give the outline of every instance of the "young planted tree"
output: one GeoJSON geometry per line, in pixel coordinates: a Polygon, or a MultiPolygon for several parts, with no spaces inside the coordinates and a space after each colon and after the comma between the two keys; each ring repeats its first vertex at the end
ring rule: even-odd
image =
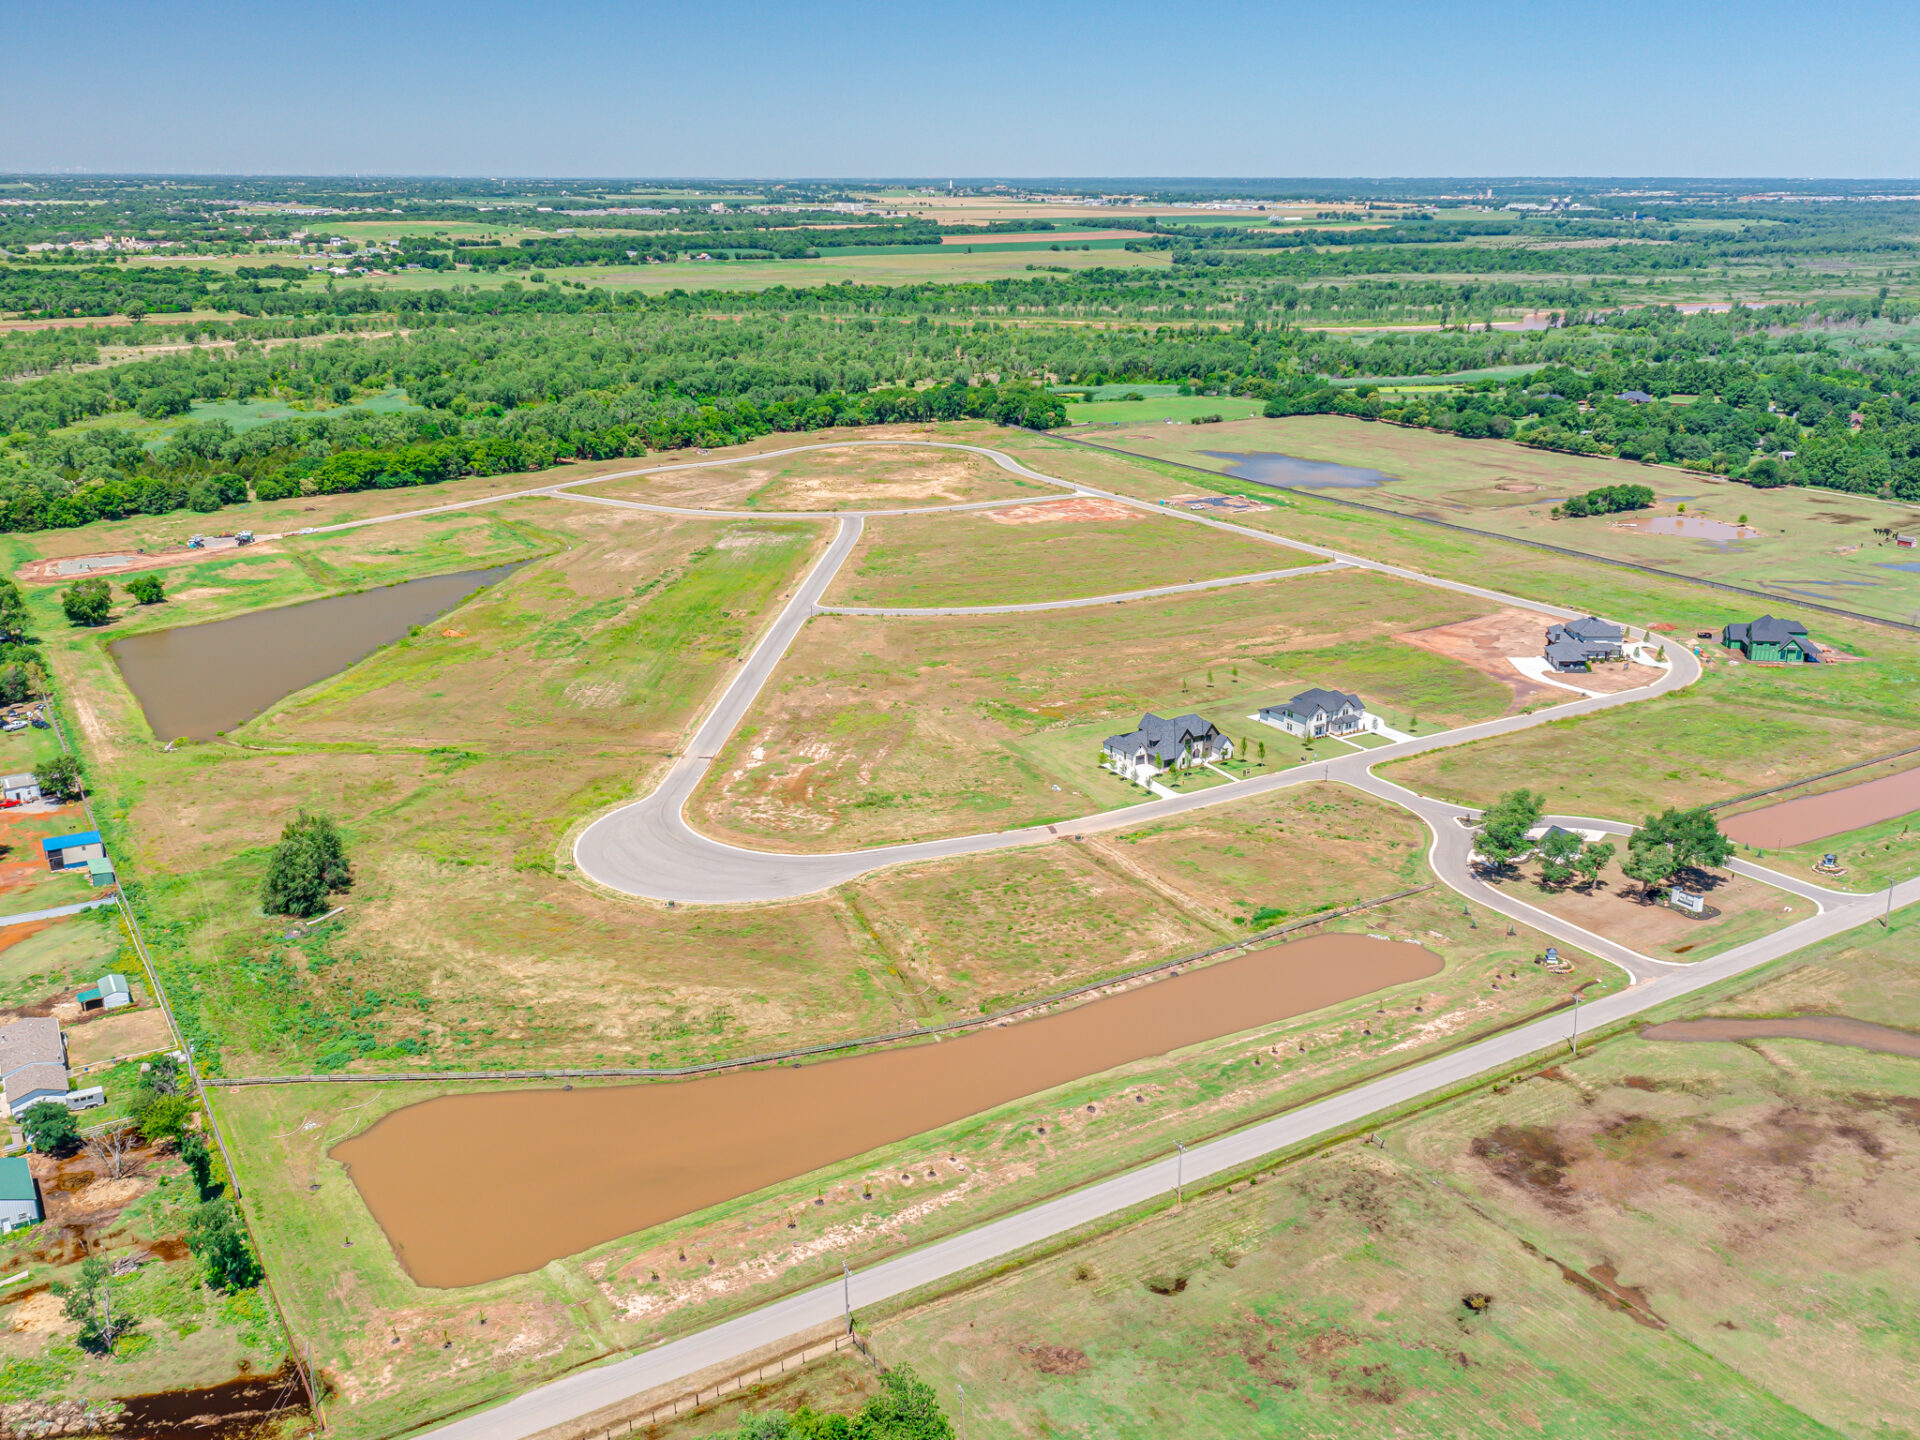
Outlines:
{"type": "Polygon", "coordinates": [[[267,913],[311,917],[327,911],[330,893],[350,887],[351,875],[340,834],[329,816],[301,811],[286,825],[271,858],[262,891],[262,907],[267,913]]]}
{"type": "Polygon", "coordinates": [[[92,578],[76,582],[61,593],[62,607],[69,621],[75,626],[96,626],[105,622],[111,614],[111,596],[108,584],[104,579],[92,578]]]}
{"type": "Polygon", "coordinates": [[[76,1278],[70,1285],[57,1282],[50,1289],[64,1297],[64,1312],[67,1318],[79,1324],[78,1341],[82,1348],[97,1354],[111,1354],[116,1340],[138,1326],[138,1319],[123,1306],[116,1312],[111,1287],[111,1275],[107,1264],[97,1256],[89,1256],[83,1262],[76,1278]]]}
{"type": "Polygon", "coordinates": [[[164,582],[158,574],[141,574],[125,583],[124,589],[141,605],[152,605],[164,601],[164,582]]]}
{"type": "Polygon", "coordinates": [[[1539,820],[1544,808],[1544,796],[1524,789],[1518,789],[1504,794],[1483,813],[1480,832],[1473,848],[1497,868],[1504,869],[1532,848],[1526,834],[1539,820]]]}

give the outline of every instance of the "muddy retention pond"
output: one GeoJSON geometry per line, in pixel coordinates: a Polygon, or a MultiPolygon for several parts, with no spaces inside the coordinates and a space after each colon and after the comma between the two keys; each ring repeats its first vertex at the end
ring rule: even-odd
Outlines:
{"type": "Polygon", "coordinates": [[[521,1273],[582,1250],[1113,1067],[1254,1028],[1438,973],[1442,959],[1416,943],[1328,933],[1188,971],[1024,1022],[987,1027],[955,1038],[821,1062],[727,1072],[695,1079],[573,1089],[501,1090],[436,1098],[398,1110],[333,1148],[409,1274],[423,1286],[462,1287],[521,1273]]]}
{"type": "Polygon", "coordinates": [[[1721,827],[1730,839],[1764,849],[1785,849],[1856,830],[1920,810],[1920,767],[1838,790],[1805,796],[1732,817],[1721,827]]]}
{"type": "Polygon", "coordinates": [[[251,719],[282,698],[330,676],[454,608],[478,590],[509,575],[518,566],[506,565],[420,579],[195,625],[154,631],[113,642],[108,648],[159,740],[210,739],[251,719]]]}

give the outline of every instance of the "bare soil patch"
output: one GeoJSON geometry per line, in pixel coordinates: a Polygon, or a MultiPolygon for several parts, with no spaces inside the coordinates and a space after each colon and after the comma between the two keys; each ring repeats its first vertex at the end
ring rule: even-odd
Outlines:
{"type": "Polygon", "coordinates": [[[1049,503],[1012,506],[987,512],[987,518],[998,523],[1012,525],[1106,521],[1131,521],[1145,518],[1140,511],[1118,502],[1096,498],[1072,498],[1049,503]]]}
{"type": "Polygon", "coordinates": [[[1800,797],[1732,817],[1724,823],[1725,834],[1742,843],[1765,849],[1784,849],[1856,830],[1920,810],[1920,769],[1913,769],[1848,787],[1800,797]]]}
{"type": "MultiPolygon", "coordinates": [[[[1694,919],[1664,903],[1644,901],[1640,885],[1620,874],[1616,857],[1589,891],[1576,884],[1553,889],[1540,884],[1537,863],[1523,864],[1512,878],[1494,878],[1491,882],[1517,898],[1642,953],[1670,960],[1697,960],[1814,914],[1813,902],[1738,875],[1718,872],[1684,872],[1680,882],[1721,913],[1709,919],[1694,919]]],[[[1616,848],[1624,855],[1625,840],[1615,839],[1616,848]]]]}
{"type": "Polygon", "coordinates": [[[661,470],[583,489],[585,493],[677,506],[773,511],[836,510],[851,508],[935,506],[1016,497],[1047,488],[1020,480],[983,456],[968,452],[906,445],[868,446],[833,447],[792,454],[755,457],[734,463],[661,470]]]}
{"type": "MultiPolygon", "coordinates": [[[[1399,634],[1395,638],[1422,649],[1463,662],[1511,690],[1514,697],[1509,714],[1536,703],[1560,703],[1571,697],[1571,692],[1538,682],[1519,673],[1509,661],[1510,656],[1539,654],[1544,647],[1546,630],[1554,621],[1543,613],[1507,608],[1492,614],[1438,627],[1399,634]]],[[[1585,676],[1576,681],[1584,686],[1585,676]]]]}

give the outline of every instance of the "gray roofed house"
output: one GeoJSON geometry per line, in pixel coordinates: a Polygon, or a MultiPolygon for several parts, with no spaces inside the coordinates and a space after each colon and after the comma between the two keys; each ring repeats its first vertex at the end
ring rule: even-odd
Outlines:
{"type": "Polygon", "coordinates": [[[1618,393],[1614,398],[1634,404],[1650,403],[1655,398],[1648,392],[1637,390],[1631,390],[1618,393]]]}
{"type": "Polygon", "coordinates": [[[41,798],[41,789],[36,776],[30,772],[0,777],[0,800],[21,803],[30,803],[41,798]]]}
{"type": "Polygon", "coordinates": [[[1116,764],[1158,770],[1230,757],[1233,751],[1232,741],[1211,722],[1193,713],[1171,719],[1163,718],[1148,712],[1134,732],[1107,737],[1102,749],[1116,764]]]}
{"type": "Polygon", "coordinates": [[[1589,669],[1592,657],[1587,646],[1578,641],[1567,638],[1548,641],[1544,651],[1544,657],[1550,666],[1557,671],[1583,671],[1589,669]]]}
{"type": "Polygon", "coordinates": [[[1323,734],[1342,735],[1372,728],[1372,721],[1362,700],[1356,695],[1316,687],[1302,692],[1276,705],[1263,708],[1258,714],[1261,720],[1303,737],[1310,737],[1323,734]]]}
{"type": "Polygon", "coordinates": [[[1589,615],[1581,619],[1555,624],[1549,628],[1544,656],[1555,670],[1585,670],[1595,661],[1620,658],[1625,634],[1624,628],[1589,615]]]}
{"type": "Polygon", "coordinates": [[[65,1103],[69,1085],[65,1040],[58,1019],[32,1017],[17,1019],[0,1027],[0,1079],[9,1111],[16,1119],[29,1105],[49,1099],[65,1103]]]}

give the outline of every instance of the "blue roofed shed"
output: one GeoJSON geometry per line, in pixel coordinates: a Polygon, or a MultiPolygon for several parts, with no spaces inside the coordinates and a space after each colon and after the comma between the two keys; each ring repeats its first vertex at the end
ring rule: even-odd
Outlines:
{"type": "Polygon", "coordinates": [[[92,860],[105,858],[105,849],[99,831],[89,831],[44,839],[41,844],[51,870],[83,868],[92,860]]]}

